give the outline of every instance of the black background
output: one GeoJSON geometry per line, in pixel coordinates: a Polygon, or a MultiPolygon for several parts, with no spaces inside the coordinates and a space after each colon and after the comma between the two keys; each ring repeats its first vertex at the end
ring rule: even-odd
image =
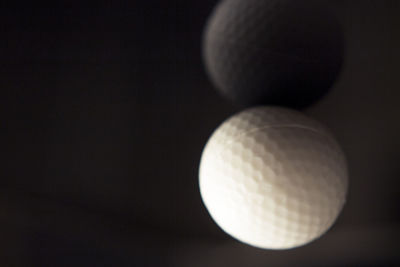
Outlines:
{"type": "Polygon", "coordinates": [[[400,3],[396,1],[327,1],[327,7],[336,13],[346,31],[346,61],[341,74],[332,91],[321,101],[304,112],[330,126],[348,156],[350,172],[350,191],[348,203],[337,223],[327,235],[308,246],[288,251],[265,251],[240,244],[224,234],[211,220],[201,201],[197,181],[198,164],[202,149],[212,131],[223,120],[240,109],[227,102],[216,93],[206,77],[201,59],[201,36],[204,23],[216,1],[155,0],[151,1],[105,2],[90,6],[67,2],[59,2],[44,6],[35,2],[1,8],[0,77],[0,119],[2,159],[0,197],[0,265],[5,266],[212,266],[341,265],[345,264],[380,265],[398,263],[399,213],[400,195],[399,191],[400,107],[400,79],[398,63],[400,59],[400,3]]]}

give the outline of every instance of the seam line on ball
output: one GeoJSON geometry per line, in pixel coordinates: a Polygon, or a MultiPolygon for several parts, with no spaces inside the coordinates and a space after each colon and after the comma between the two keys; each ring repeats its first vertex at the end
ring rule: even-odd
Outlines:
{"type": "Polygon", "coordinates": [[[271,125],[254,128],[245,132],[241,133],[233,138],[233,140],[230,140],[224,144],[229,144],[243,136],[249,134],[249,133],[253,133],[262,130],[272,128],[298,128],[308,130],[320,135],[324,136],[330,139],[330,140],[334,139],[333,137],[325,133],[312,128],[296,124],[285,124],[281,125],[277,124],[279,125],[271,125]]]}

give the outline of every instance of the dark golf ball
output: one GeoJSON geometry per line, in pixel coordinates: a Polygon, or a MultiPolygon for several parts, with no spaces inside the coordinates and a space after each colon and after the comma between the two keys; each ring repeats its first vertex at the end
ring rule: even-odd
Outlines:
{"type": "Polygon", "coordinates": [[[235,103],[246,106],[261,104],[281,105],[299,109],[309,106],[326,94],[332,86],[338,75],[342,66],[344,46],[343,33],[340,25],[327,6],[320,1],[276,0],[223,0],[214,9],[206,25],[203,40],[203,56],[207,72],[211,80],[220,92],[235,103]]]}

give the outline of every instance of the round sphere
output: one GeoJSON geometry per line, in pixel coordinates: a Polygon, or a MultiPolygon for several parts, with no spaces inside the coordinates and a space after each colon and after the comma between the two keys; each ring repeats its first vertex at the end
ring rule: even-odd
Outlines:
{"type": "Polygon", "coordinates": [[[213,83],[219,91],[228,98],[241,105],[267,104],[280,105],[296,108],[303,108],[313,103],[324,95],[332,85],[338,75],[343,59],[343,34],[340,26],[331,13],[319,3],[315,1],[281,0],[226,0],[220,2],[213,11],[206,25],[203,40],[203,56],[207,71],[213,83]]]}
{"type": "Polygon", "coordinates": [[[321,125],[296,111],[273,107],[256,107],[241,112],[228,119],[213,133],[202,154],[199,173],[200,192],[204,203],[214,221],[227,233],[240,241],[256,247],[268,249],[288,249],[309,243],[319,237],[329,229],[339,215],[345,202],[348,184],[347,170],[345,157],[332,135],[321,125]]]}

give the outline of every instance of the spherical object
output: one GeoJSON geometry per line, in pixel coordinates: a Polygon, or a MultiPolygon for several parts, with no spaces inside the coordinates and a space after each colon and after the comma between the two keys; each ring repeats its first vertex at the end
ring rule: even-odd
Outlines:
{"type": "Polygon", "coordinates": [[[348,184],[346,160],[334,137],[323,126],[296,111],[274,107],[255,107],[237,114],[227,120],[213,133],[202,154],[199,173],[199,182],[202,199],[212,218],[226,233],[243,242],[258,247],[268,249],[288,249],[306,244],[319,237],[329,229],[339,215],[345,202],[348,184]]]}
{"type": "Polygon", "coordinates": [[[228,98],[239,104],[245,105],[264,104],[282,105],[294,108],[303,108],[313,103],[324,95],[332,85],[338,75],[343,59],[343,35],[340,25],[326,6],[317,1],[279,0],[226,0],[220,2],[212,13],[206,25],[203,40],[203,56],[207,71],[211,80],[219,91],[228,98]]]}

